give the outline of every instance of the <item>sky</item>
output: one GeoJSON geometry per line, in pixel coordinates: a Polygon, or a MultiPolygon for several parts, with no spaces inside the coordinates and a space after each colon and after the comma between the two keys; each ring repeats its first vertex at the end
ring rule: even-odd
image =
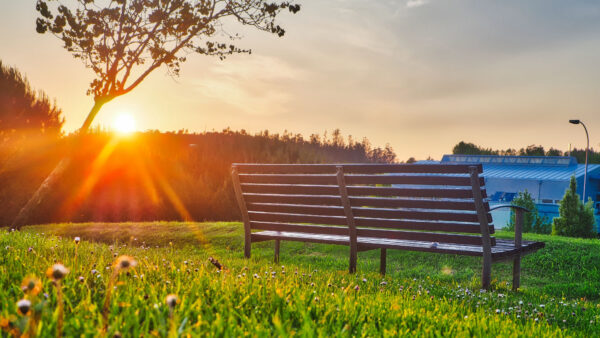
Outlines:
{"type": "MultiPolygon", "coordinates": [[[[308,136],[339,128],[343,134],[359,140],[366,136],[374,146],[391,145],[401,161],[410,157],[439,159],[461,140],[496,149],[519,148],[534,144],[566,150],[571,147],[584,148],[586,140],[583,127],[567,123],[572,117],[583,120],[590,133],[590,147],[600,147],[600,2],[593,0],[303,0],[298,14],[282,13],[279,23],[287,30],[283,38],[238,26],[231,26],[244,37],[237,45],[252,49],[252,55],[237,55],[224,60],[191,54],[177,78],[170,77],[164,68],[157,70],[134,91],[107,104],[99,113],[95,123],[107,127],[119,114],[128,113],[134,116],[138,130],[156,129],[166,131],[185,129],[195,132],[225,129],[244,130],[252,133],[267,129],[272,133],[293,132],[308,136]]],[[[0,59],[4,64],[18,68],[34,88],[43,90],[64,112],[66,132],[78,129],[93,104],[93,99],[85,93],[95,74],[62,48],[62,42],[51,35],[35,33],[35,0],[0,0],[0,59]]]]}

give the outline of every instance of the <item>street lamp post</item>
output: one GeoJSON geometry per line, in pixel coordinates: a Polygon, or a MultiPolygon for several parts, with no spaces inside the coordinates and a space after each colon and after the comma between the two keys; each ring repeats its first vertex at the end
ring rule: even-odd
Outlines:
{"type": "Polygon", "coordinates": [[[582,197],[584,204],[586,201],[586,193],[587,173],[588,161],[589,141],[589,135],[586,127],[584,123],[581,121],[577,119],[573,119],[568,121],[570,122],[568,123],[575,124],[581,124],[583,127],[585,131],[587,140],[586,150],[585,163],[584,182],[583,187],[583,197],[582,197]]]}

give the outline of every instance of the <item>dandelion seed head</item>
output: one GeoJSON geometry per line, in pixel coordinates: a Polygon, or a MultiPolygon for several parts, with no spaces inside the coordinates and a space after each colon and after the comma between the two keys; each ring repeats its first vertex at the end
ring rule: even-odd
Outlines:
{"type": "Polygon", "coordinates": [[[41,291],[42,285],[41,281],[36,277],[34,276],[28,276],[22,281],[21,288],[23,292],[33,295],[37,295],[41,291]]]}
{"type": "Polygon", "coordinates": [[[31,303],[29,300],[25,299],[22,299],[17,302],[17,307],[19,312],[23,315],[27,315],[31,307],[31,303]]]}
{"type": "Polygon", "coordinates": [[[174,294],[169,294],[166,298],[166,304],[172,309],[177,305],[178,301],[178,297],[174,294]]]}
{"type": "Polygon", "coordinates": [[[136,260],[133,257],[125,255],[123,255],[118,257],[114,264],[115,267],[120,270],[126,270],[130,268],[131,267],[135,267],[137,264],[136,260]]]}
{"type": "Polygon", "coordinates": [[[68,269],[63,265],[59,263],[58,263],[56,264],[55,264],[47,270],[46,274],[47,276],[55,281],[58,281],[62,279],[69,273],[69,269],[68,269]]]}
{"type": "Polygon", "coordinates": [[[80,236],[79,238],[78,236],[74,238],[74,242],[77,246],[79,244],[81,239],[80,240],[80,236]]]}

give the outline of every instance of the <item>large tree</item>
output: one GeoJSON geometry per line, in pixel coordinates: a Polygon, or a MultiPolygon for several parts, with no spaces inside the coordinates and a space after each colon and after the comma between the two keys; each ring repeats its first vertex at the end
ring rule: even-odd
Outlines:
{"type": "MultiPolygon", "coordinates": [[[[284,36],[285,30],[276,23],[276,18],[283,10],[295,13],[300,9],[299,5],[288,2],[269,2],[262,0],[72,0],[67,5],[55,0],[38,0],[36,8],[40,15],[36,22],[37,33],[51,33],[62,41],[65,49],[93,70],[96,75],[87,92],[94,97],[94,103],[79,131],[81,135],[86,132],[103,105],[117,97],[128,93],[138,86],[152,71],[164,65],[172,75],[178,75],[182,64],[191,53],[218,57],[222,59],[229,55],[239,53],[250,53],[249,49],[240,48],[235,43],[240,35],[228,33],[223,27],[234,22],[280,36],[284,36]]],[[[42,184],[12,224],[17,228],[26,223],[32,211],[43,199],[70,163],[68,155],[59,164],[42,184]]]]}

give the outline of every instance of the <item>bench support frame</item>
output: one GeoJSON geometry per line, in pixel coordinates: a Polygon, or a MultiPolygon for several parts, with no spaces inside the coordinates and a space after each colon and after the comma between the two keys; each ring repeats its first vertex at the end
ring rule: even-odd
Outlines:
{"type": "Polygon", "coordinates": [[[347,222],[349,233],[350,244],[349,271],[351,273],[356,273],[357,255],[358,248],[357,239],[357,233],[353,214],[349,199],[345,181],[344,174],[343,166],[337,166],[337,171],[336,175],[339,191],[347,222]]]}
{"type": "Polygon", "coordinates": [[[475,205],[476,205],[478,219],[480,224],[482,239],[483,258],[482,279],[482,288],[487,290],[490,286],[491,278],[491,267],[492,263],[491,246],[489,229],[489,225],[487,219],[487,213],[483,204],[483,200],[481,192],[481,187],[479,183],[479,179],[477,167],[474,166],[469,168],[471,183],[475,205]]]}
{"type": "MultiPolygon", "coordinates": [[[[502,207],[511,207],[515,213],[515,234],[514,245],[517,250],[511,255],[502,257],[492,256],[492,241],[490,235],[490,227],[488,219],[489,208],[483,200],[484,196],[481,189],[484,184],[479,175],[481,170],[480,166],[469,166],[468,169],[474,203],[481,234],[482,246],[482,289],[490,289],[492,261],[507,260],[513,260],[513,274],[512,289],[517,292],[520,285],[520,274],[521,256],[527,253],[532,244],[528,242],[523,248],[522,234],[524,215],[528,210],[519,206],[509,205],[495,206],[492,210],[502,207]]],[[[336,165],[336,179],[340,198],[348,230],[349,260],[349,273],[355,273],[357,269],[357,252],[380,249],[380,273],[385,276],[386,270],[387,248],[374,245],[358,245],[356,222],[354,216],[347,188],[343,165],[336,165]]],[[[258,237],[253,240],[248,209],[242,190],[238,168],[234,165],[231,171],[233,186],[244,225],[244,257],[251,258],[251,243],[265,241],[271,239],[258,237]]],[[[278,232],[274,239],[274,261],[278,264],[280,255],[280,243],[284,238],[278,232]]],[[[539,245],[534,250],[540,249],[539,245]]]]}

